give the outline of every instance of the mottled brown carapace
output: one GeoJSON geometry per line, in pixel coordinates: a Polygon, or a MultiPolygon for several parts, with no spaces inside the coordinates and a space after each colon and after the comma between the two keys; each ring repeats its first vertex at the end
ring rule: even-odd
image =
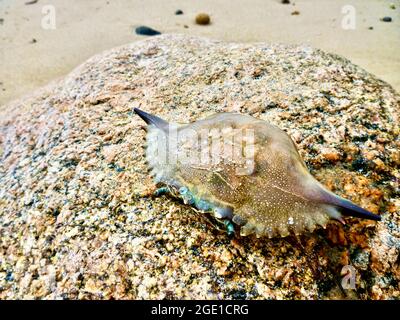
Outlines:
{"type": "Polygon", "coordinates": [[[330,192],[309,173],[292,140],[284,131],[262,120],[244,114],[222,113],[186,125],[170,124],[159,118],[135,108],[135,110],[148,123],[147,146],[146,157],[156,182],[176,187],[186,187],[197,197],[210,203],[215,207],[228,209],[231,214],[224,217],[241,226],[241,234],[246,235],[254,233],[258,236],[286,236],[292,233],[299,234],[305,230],[313,231],[317,225],[325,226],[331,217],[343,222],[342,214],[380,221],[379,217],[330,192]]]}

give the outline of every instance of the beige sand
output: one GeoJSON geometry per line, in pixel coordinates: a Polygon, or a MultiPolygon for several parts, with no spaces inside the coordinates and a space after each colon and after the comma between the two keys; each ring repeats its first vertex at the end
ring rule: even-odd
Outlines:
{"type": "Polygon", "coordinates": [[[400,91],[400,1],[368,0],[323,1],[319,0],[291,0],[296,4],[284,5],[278,0],[254,0],[250,1],[234,0],[173,1],[149,0],[145,1],[135,0],[102,1],[56,0],[51,1],[39,0],[36,4],[24,5],[29,0],[0,0],[0,19],[5,19],[0,25],[0,105],[8,101],[28,93],[53,79],[64,75],[92,55],[116,46],[143,38],[132,32],[134,26],[148,25],[164,33],[185,33],[232,41],[250,42],[257,41],[291,43],[308,43],[315,47],[342,55],[391,84],[396,90],[400,91]],[[42,9],[45,4],[54,4],[56,11],[56,30],[45,30],[41,27],[42,9]],[[344,5],[352,5],[356,10],[356,30],[345,30],[340,26],[344,15],[341,11],[344,5]],[[211,14],[212,24],[208,26],[198,26],[194,24],[194,17],[199,11],[211,14]],[[384,16],[391,16],[393,21],[388,24],[379,20],[384,16]],[[178,16],[173,13],[178,9],[184,10],[184,14],[178,16]],[[390,3],[395,3],[396,10],[390,9],[390,3]],[[295,10],[299,11],[300,15],[290,15],[295,10]],[[31,43],[32,39],[36,39],[37,43],[31,43]]]}

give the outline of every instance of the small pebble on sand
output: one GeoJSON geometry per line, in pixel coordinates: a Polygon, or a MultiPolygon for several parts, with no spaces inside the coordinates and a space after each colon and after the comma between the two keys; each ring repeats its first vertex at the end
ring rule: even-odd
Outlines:
{"type": "Polygon", "coordinates": [[[293,15],[300,15],[300,12],[296,10],[297,11],[294,11],[290,14],[293,15]]]}
{"type": "Polygon", "coordinates": [[[381,19],[383,22],[391,22],[392,20],[392,18],[388,16],[386,16],[381,19]]]}
{"type": "Polygon", "coordinates": [[[208,25],[210,22],[210,16],[208,14],[204,13],[201,13],[197,15],[195,19],[196,24],[203,25],[208,25]]]}
{"type": "Polygon", "coordinates": [[[390,9],[391,9],[395,10],[396,8],[395,4],[393,3],[390,4],[390,9]]]}
{"type": "Polygon", "coordinates": [[[0,18],[0,24],[1,26],[4,22],[4,19],[2,18],[0,18]]]}
{"type": "Polygon", "coordinates": [[[183,13],[183,11],[179,9],[175,11],[175,15],[182,15],[183,13]]]}
{"type": "Polygon", "coordinates": [[[367,29],[372,30],[374,29],[373,26],[371,26],[367,29]]]}
{"type": "Polygon", "coordinates": [[[290,4],[290,0],[281,0],[281,3],[284,4],[290,4]]]}
{"type": "Polygon", "coordinates": [[[135,29],[135,33],[139,35],[146,35],[150,36],[159,35],[162,33],[158,31],[146,26],[140,26],[135,29]]]}
{"type": "Polygon", "coordinates": [[[37,41],[34,37],[30,42],[32,44],[37,43],[37,41]]]}

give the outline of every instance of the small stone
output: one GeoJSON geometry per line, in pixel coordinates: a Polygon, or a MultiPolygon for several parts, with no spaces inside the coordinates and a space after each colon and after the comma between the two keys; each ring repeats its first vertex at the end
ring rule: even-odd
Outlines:
{"type": "Polygon", "coordinates": [[[146,276],[144,279],[142,284],[143,284],[145,288],[149,289],[155,287],[157,284],[157,279],[154,277],[146,276]]]}
{"type": "Polygon", "coordinates": [[[395,4],[393,3],[391,3],[389,7],[391,7],[389,8],[395,10],[396,8],[395,4]]]}
{"type": "Polygon", "coordinates": [[[158,31],[146,26],[140,26],[135,29],[135,33],[139,35],[146,35],[150,36],[159,35],[162,33],[158,31]]]}
{"type": "Polygon", "coordinates": [[[37,41],[34,37],[30,42],[32,44],[37,43],[37,41]]]}
{"type": "Polygon", "coordinates": [[[371,30],[375,29],[371,26],[367,29],[371,30]]]}
{"type": "Polygon", "coordinates": [[[386,16],[381,19],[383,22],[392,22],[392,18],[388,16],[386,16]]]}
{"type": "Polygon", "coordinates": [[[166,249],[170,252],[174,250],[174,247],[171,243],[167,243],[166,245],[166,249]]]}
{"type": "Polygon", "coordinates": [[[210,22],[210,16],[208,14],[204,13],[201,13],[197,15],[195,19],[196,24],[203,25],[208,25],[210,22]]]}
{"type": "Polygon", "coordinates": [[[100,288],[97,286],[96,282],[92,279],[88,279],[85,285],[85,291],[94,294],[98,294],[100,292],[100,288]]]}
{"type": "Polygon", "coordinates": [[[331,148],[323,148],[321,151],[322,156],[328,161],[333,163],[338,161],[339,159],[340,161],[340,155],[335,149],[331,148]]]}
{"type": "Polygon", "coordinates": [[[300,15],[300,12],[296,10],[292,12],[291,15],[300,15]]]}
{"type": "Polygon", "coordinates": [[[284,4],[290,4],[290,0],[281,0],[281,3],[284,4]]]}
{"type": "Polygon", "coordinates": [[[103,149],[103,155],[105,159],[108,163],[112,163],[114,160],[119,150],[119,147],[115,145],[111,145],[109,146],[105,146],[103,149]]]}
{"type": "Polygon", "coordinates": [[[184,28],[189,28],[188,25],[184,25],[184,28]]]}
{"type": "Polygon", "coordinates": [[[183,11],[179,9],[175,11],[175,15],[182,15],[183,13],[183,11]]]}
{"type": "Polygon", "coordinates": [[[0,18],[0,24],[1,26],[4,22],[4,19],[2,18],[0,18]]]}
{"type": "Polygon", "coordinates": [[[385,165],[383,161],[380,159],[378,158],[374,160],[373,161],[376,167],[374,168],[379,172],[381,172],[385,170],[385,165]]]}

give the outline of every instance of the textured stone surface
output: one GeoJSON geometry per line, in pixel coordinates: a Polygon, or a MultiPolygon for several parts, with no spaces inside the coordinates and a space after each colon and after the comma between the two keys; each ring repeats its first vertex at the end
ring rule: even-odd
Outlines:
{"type": "Polygon", "coordinates": [[[310,48],[260,44],[229,44],[203,39],[172,35],[164,35],[121,47],[93,57],[65,78],[3,108],[0,117],[0,298],[135,298],[314,299],[352,298],[369,299],[399,299],[400,265],[399,115],[400,97],[391,87],[342,58],[310,48]],[[334,222],[314,233],[269,240],[252,237],[230,239],[213,227],[213,221],[169,197],[152,198],[147,196],[155,187],[147,174],[144,159],[144,133],[141,119],[131,113],[134,105],[170,120],[187,122],[221,111],[243,112],[267,120],[283,129],[292,136],[312,173],[327,187],[384,218],[378,223],[348,217],[345,227],[334,222]],[[346,265],[354,266],[356,273],[356,289],[343,292],[339,289],[341,268],[346,265]]]}

